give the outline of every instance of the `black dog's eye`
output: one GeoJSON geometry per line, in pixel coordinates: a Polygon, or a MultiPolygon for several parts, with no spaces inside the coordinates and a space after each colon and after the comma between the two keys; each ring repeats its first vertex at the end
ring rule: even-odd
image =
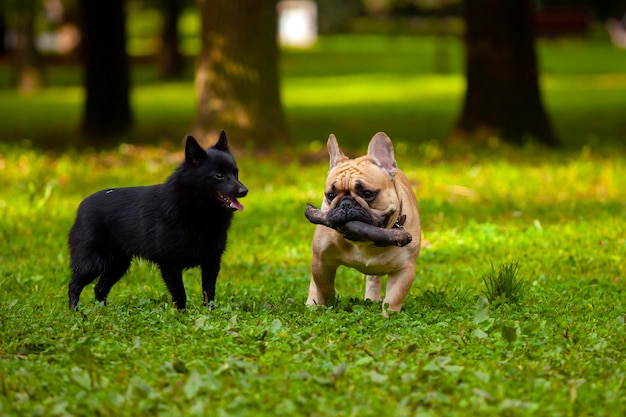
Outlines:
{"type": "Polygon", "coordinates": [[[218,173],[214,175],[214,178],[218,180],[223,180],[225,177],[223,173],[219,172],[218,173]]]}
{"type": "Polygon", "coordinates": [[[325,195],[329,203],[336,197],[336,195],[335,193],[331,191],[332,192],[327,192],[325,195]]]}

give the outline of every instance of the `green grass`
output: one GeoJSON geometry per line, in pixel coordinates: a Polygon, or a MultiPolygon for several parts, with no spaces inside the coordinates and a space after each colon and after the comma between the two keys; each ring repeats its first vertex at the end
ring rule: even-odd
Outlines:
{"type": "Polygon", "coordinates": [[[518,261],[504,263],[499,266],[497,271],[492,263],[491,270],[482,278],[486,288],[484,293],[488,301],[492,303],[497,302],[507,302],[512,304],[516,304],[521,301],[525,291],[526,283],[523,278],[519,276],[520,266],[518,261]]]}
{"type": "Polygon", "coordinates": [[[68,256],[65,240],[77,203],[88,193],[107,186],[146,184],[163,180],[182,155],[150,147],[122,147],[111,152],[46,154],[32,148],[2,146],[0,183],[1,243],[0,250],[0,413],[7,415],[193,415],[211,412],[227,415],[412,415],[416,413],[429,415],[618,415],[626,411],[624,383],[626,356],[625,294],[626,212],[623,190],[626,186],[626,158],[588,154],[565,158],[552,152],[521,159],[512,150],[465,159],[445,155],[430,161],[425,153],[398,157],[400,163],[420,196],[426,246],[420,256],[416,283],[401,313],[384,320],[378,305],[362,302],[363,281],[358,273],[344,268],[338,275],[339,305],[333,309],[303,307],[308,286],[312,227],[302,215],[306,202],[319,202],[326,169],[325,163],[302,165],[296,162],[240,157],[241,178],[250,189],[245,211],[236,215],[217,290],[217,307],[213,312],[202,307],[199,271],[188,271],[185,280],[190,299],[188,312],[176,312],[155,267],[139,261],[113,290],[107,307],[95,304],[91,286],[84,291],[80,313],[67,310],[68,256]],[[519,302],[488,304],[483,278],[493,267],[516,259],[528,284],[519,302]]]}
{"type": "MultiPolygon", "coordinates": [[[[199,270],[185,273],[188,311],[175,311],[156,267],[139,260],[113,289],[107,306],[95,304],[92,285],[85,289],[78,314],[67,308],[69,270],[66,237],[79,202],[88,194],[104,187],[149,184],[163,181],[183,157],[178,140],[192,117],[193,101],[189,83],[158,85],[145,82],[134,90],[139,139],[151,134],[165,145],[123,145],[107,151],[80,150],[46,151],[36,145],[42,137],[66,139],[79,117],[80,89],[61,85],[29,98],[0,90],[1,137],[0,150],[0,416],[268,415],[355,416],[406,415],[609,416],[626,414],[626,164],[618,105],[623,101],[624,74],[599,62],[597,72],[547,76],[546,89],[561,131],[568,132],[568,150],[560,152],[529,146],[519,149],[493,143],[490,149],[442,147],[463,84],[459,75],[415,75],[378,71],[350,74],[349,65],[362,68],[362,62],[343,63],[343,74],[322,65],[306,74],[305,52],[293,52],[289,70],[300,74],[285,77],[285,101],[299,151],[261,157],[239,152],[240,179],[250,188],[244,211],[236,214],[218,283],[215,310],[203,309],[199,270]],[[331,131],[348,147],[362,149],[377,130],[386,130],[395,142],[399,167],[405,172],[419,197],[424,241],[414,285],[401,313],[383,318],[378,304],[361,301],[365,283],[358,272],[341,268],[336,281],[340,302],[333,308],[305,308],[313,227],[303,216],[306,203],[320,204],[327,167],[322,145],[331,131]],[[518,299],[491,302],[484,278],[514,264],[520,268],[503,280],[501,290],[523,279],[518,299]]],[[[548,44],[555,65],[573,59],[560,49],[571,45],[548,44]]],[[[318,47],[326,53],[349,51],[347,39],[318,47]]],[[[317,51],[310,51],[310,62],[317,62],[317,51]]]]}

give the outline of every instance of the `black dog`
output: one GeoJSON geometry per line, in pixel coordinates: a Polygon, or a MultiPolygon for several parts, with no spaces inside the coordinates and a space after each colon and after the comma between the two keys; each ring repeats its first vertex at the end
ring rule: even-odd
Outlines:
{"type": "Polygon", "coordinates": [[[157,264],[174,302],[179,309],[186,308],[186,295],[182,278],[182,270],[201,265],[204,302],[207,306],[214,301],[216,283],[222,255],[226,247],[227,233],[235,210],[244,210],[236,198],[245,196],[249,190],[238,180],[238,169],[228,146],[226,134],[222,130],[217,144],[205,151],[192,136],[187,137],[184,161],[164,184],[149,186],[102,190],[86,198],[79,206],[75,222],[69,234],[72,276],[68,291],[70,308],[76,309],[81,292],[85,286],[100,277],[95,289],[95,298],[104,303],[112,287],[127,271],[133,257],[145,258],[157,264]]]}

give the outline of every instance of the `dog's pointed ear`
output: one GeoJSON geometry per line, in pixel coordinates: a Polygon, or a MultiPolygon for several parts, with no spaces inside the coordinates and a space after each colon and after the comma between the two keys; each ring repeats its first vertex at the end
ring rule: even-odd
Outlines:
{"type": "Polygon", "coordinates": [[[330,134],[327,142],[327,146],[330,158],[330,170],[334,167],[339,163],[349,159],[343,152],[339,147],[338,143],[334,134],[330,134]]]}
{"type": "Polygon", "coordinates": [[[185,162],[192,164],[197,164],[206,157],[206,152],[199,144],[193,136],[189,135],[186,140],[185,153],[185,162]]]}
{"type": "Polygon", "coordinates": [[[392,177],[396,174],[398,170],[396,161],[395,160],[393,145],[390,138],[383,132],[378,132],[371,140],[368,147],[368,157],[372,160],[392,177]]]}
{"type": "Polygon", "coordinates": [[[230,151],[228,144],[228,140],[226,134],[224,130],[221,130],[220,133],[219,138],[217,142],[213,147],[215,149],[227,152],[231,152],[230,151]]]}

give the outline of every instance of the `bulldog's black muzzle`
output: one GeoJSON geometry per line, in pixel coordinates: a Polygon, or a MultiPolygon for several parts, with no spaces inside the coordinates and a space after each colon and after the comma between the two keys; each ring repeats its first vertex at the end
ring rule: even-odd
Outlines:
{"type": "Polygon", "coordinates": [[[350,196],[343,196],[335,207],[328,212],[326,220],[331,226],[338,227],[350,221],[359,221],[364,223],[371,224],[372,220],[371,216],[367,210],[357,203],[355,199],[350,196]]]}

